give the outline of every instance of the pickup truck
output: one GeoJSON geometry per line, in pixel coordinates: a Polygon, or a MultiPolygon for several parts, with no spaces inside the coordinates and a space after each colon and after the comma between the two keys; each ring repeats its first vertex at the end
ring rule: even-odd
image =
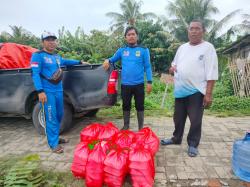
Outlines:
{"type": "MultiPolygon", "coordinates": [[[[79,65],[64,67],[62,68],[64,72],[63,82],[64,90],[64,116],[62,120],[60,132],[65,132],[70,128],[73,116],[92,116],[97,113],[98,109],[112,106],[116,103],[117,99],[118,71],[113,68],[106,72],[100,64],[90,65],[79,65]]],[[[39,134],[44,134],[44,130],[45,124],[37,94],[33,85],[30,68],[21,69],[0,70],[0,117],[7,116],[22,116],[28,119],[32,119],[34,126],[39,134]]]]}

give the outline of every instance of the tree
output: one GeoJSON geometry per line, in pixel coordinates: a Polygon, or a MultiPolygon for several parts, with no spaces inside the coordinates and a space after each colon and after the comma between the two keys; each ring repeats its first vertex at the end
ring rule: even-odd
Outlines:
{"type": "Polygon", "coordinates": [[[102,61],[112,55],[115,51],[122,43],[122,36],[113,34],[109,34],[109,33],[96,30],[92,30],[89,35],[84,34],[83,30],[79,27],[77,29],[73,34],[69,31],[65,31],[65,27],[61,27],[63,28],[59,30],[59,38],[58,36],[59,44],[59,53],[66,58],[70,58],[82,60],[82,59],[91,63],[102,63],[102,61]]]}
{"type": "MultiPolygon", "coordinates": [[[[217,21],[213,22],[211,26],[209,31],[208,32],[206,37],[209,42],[214,43],[217,38],[221,38],[225,37],[225,34],[227,37],[229,33],[230,34],[231,27],[228,31],[225,31],[227,32],[223,34],[220,36],[222,37],[218,36],[220,31],[221,31],[221,30],[231,19],[233,17],[239,13],[241,11],[238,9],[234,11],[233,11],[227,15],[219,21],[217,21]]],[[[229,39],[228,37],[227,39],[229,39]]]]}
{"type": "Polygon", "coordinates": [[[137,27],[139,31],[139,43],[144,46],[148,48],[149,48],[151,55],[151,60],[152,68],[154,72],[166,72],[166,70],[169,66],[172,60],[174,55],[174,51],[168,50],[171,45],[171,44],[176,42],[176,41],[172,36],[171,34],[166,31],[164,31],[162,23],[159,22],[153,23],[153,21],[140,21],[137,23],[137,27]]]}
{"type": "Polygon", "coordinates": [[[167,20],[166,19],[166,24],[168,24],[168,27],[171,32],[181,41],[188,41],[187,35],[187,31],[189,23],[194,19],[198,19],[202,21],[207,30],[207,32],[206,39],[211,42],[213,42],[218,35],[218,34],[223,26],[233,17],[237,14],[238,14],[240,10],[236,10],[230,13],[223,18],[219,21],[214,20],[210,18],[213,15],[219,12],[219,10],[213,5],[213,1],[211,0],[176,0],[173,2],[169,2],[168,6],[166,8],[168,12],[169,15],[174,17],[173,19],[167,20]]]}
{"type": "Polygon", "coordinates": [[[87,36],[81,28],[79,26],[73,35],[70,31],[66,31],[64,27],[63,26],[60,30],[59,28],[58,34],[59,48],[65,52],[75,51],[78,52],[85,52],[85,53],[89,52],[89,49],[87,41],[87,36]]]}
{"type": "Polygon", "coordinates": [[[88,38],[89,43],[89,47],[91,50],[89,61],[93,63],[102,63],[104,59],[108,58],[109,57],[114,54],[115,51],[122,45],[123,41],[123,36],[114,34],[115,33],[109,34],[109,33],[96,30],[92,30],[91,33],[88,38]]]}
{"type": "Polygon", "coordinates": [[[243,35],[243,36],[247,34],[250,34],[250,14],[242,14],[242,17],[243,19],[242,23],[235,25],[232,29],[232,33],[235,33],[239,35],[243,35]]]}
{"type": "Polygon", "coordinates": [[[12,42],[21,44],[25,45],[29,45],[33,47],[38,48],[40,47],[40,39],[38,38],[30,32],[21,27],[17,26],[10,26],[12,33],[4,32],[1,33],[0,38],[0,42],[12,42]]]}
{"type": "Polygon", "coordinates": [[[156,18],[156,15],[153,13],[147,12],[149,13],[141,13],[140,10],[142,3],[142,1],[137,2],[134,0],[124,0],[121,4],[120,2],[120,6],[122,13],[113,12],[109,12],[105,15],[112,18],[114,20],[110,23],[112,23],[111,30],[116,29],[116,31],[123,31],[125,26],[131,25],[134,26],[138,20],[145,20],[149,18],[156,18]]]}

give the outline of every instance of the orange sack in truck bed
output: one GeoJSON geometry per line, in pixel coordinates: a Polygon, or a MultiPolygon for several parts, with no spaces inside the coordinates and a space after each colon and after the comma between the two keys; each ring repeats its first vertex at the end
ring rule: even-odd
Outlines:
{"type": "Polygon", "coordinates": [[[12,69],[25,68],[29,68],[30,66],[30,60],[32,53],[38,51],[38,49],[32,48],[32,47],[14,43],[4,43],[1,45],[0,52],[0,69],[12,69]]]}

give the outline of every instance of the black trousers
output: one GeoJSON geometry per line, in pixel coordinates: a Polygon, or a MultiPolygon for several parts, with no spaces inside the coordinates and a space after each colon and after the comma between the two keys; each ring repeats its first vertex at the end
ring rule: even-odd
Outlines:
{"type": "Polygon", "coordinates": [[[197,147],[199,144],[201,136],[201,131],[203,112],[204,111],[203,102],[204,95],[199,92],[184,98],[177,98],[176,97],[175,102],[174,121],[175,127],[172,140],[176,143],[180,144],[182,141],[185,125],[186,120],[188,115],[190,120],[191,124],[187,138],[188,145],[191,146],[197,147]]]}
{"type": "Polygon", "coordinates": [[[131,102],[133,95],[134,97],[135,103],[135,107],[137,111],[144,111],[144,100],[145,96],[144,89],[144,84],[140,84],[136,85],[121,85],[121,93],[123,105],[122,104],[123,110],[124,111],[130,111],[131,109],[131,102]]]}

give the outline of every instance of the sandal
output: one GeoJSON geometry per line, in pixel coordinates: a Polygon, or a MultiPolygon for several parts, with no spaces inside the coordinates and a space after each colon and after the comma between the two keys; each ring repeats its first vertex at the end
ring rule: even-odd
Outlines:
{"type": "Polygon", "coordinates": [[[59,144],[69,143],[69,139],[67,139],[59,138],[59,144]]]}
{"type": "Polygon", "coordinates": [[[176,141],[174,138],[174,137],[170,139],[162,139],[161,141],[161,145],[173,145],[171,144],[180,145],[181,143],[181,141],[176,141]]]}
{"type": "Polygon", "coordinates": [[[60,154],[64,152],[64,150],[62,146],[58,145],[57,147],[52,149],[52,152],[55,153],[60,154]]]}
{"type": "Polygon", "coordinates": [[[196,157],[198,154],[198,149],[192,146],[189,146],[188,151],[188,155],[191,157],[196,157]]]}
{"type": "Polygon", "coordinates": [[[161,145],[169,145],[174,144],[173,140],[171,139],[162,139],[161,141],[161,145]]]}

